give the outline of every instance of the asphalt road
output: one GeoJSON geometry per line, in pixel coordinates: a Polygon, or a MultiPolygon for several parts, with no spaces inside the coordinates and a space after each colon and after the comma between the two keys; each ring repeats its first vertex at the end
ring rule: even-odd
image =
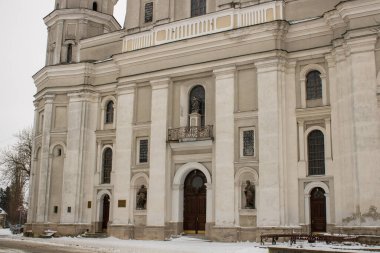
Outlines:
{"type": "Polygon", "coordinates": [[[76,247],[61,246],[47,245],[42,243],[25,241],[15,241],[11,239],[4,238],[0,238],[0,253],[92,253],[95,251],[91,251],[75,248],[76,247]]]}

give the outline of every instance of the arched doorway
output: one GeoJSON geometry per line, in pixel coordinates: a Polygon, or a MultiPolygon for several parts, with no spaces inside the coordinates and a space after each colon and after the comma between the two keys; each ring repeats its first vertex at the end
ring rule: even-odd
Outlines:
{"type": "Polygon", "coordinates": [[[311,232],[326,232],[326,225],[327,221],[326,216],[326,201],[325,192],[322,188],[318,187],[316,187],[311,191],[310,196],[310,210],[311,228],[311,232]]]}
{"type": "Polygon", "coordinates": [[[107,194],[103,196],[102,213],[102,231],[107,230],[109,219],[110,202],[110,198],[108,194],[107,194]]]}
{"type": "Polygon", "coordinates": [[[207,189],[205,184],[207,183],[206,176],[199,170],[192,170],[187,176],[184,183],[184,205],[183,228],[186,233],[193,233],[197,234],[205,232],[206,216],[206,193],[207,189]]]}

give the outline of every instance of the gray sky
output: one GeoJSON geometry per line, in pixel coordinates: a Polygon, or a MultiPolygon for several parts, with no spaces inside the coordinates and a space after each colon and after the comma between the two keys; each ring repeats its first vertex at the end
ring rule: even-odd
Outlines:
{"type": "MultiPolygon", "coordinates": [[[[0,41],[1,58],[0,65],[0,83],[1,87],[0,96],[0,113],[1,117],[0,132],[0,148],[3,148],[15,142],[13,135],[23,128],[33,125],[34,110],[33,103],[33,96],[35,92],[35,87],[33,81],[32,76],[44,66],[45,62],[45,58],[47,35],[47,29],[42,19],[53,10],[54,4],[54,0],[12,0],[10,1],[0,0],[0,22],[2,33],[0,41]]],[[[123,26],[127,0],[119,0],[115,10],[115,17],[123,26]]]]}

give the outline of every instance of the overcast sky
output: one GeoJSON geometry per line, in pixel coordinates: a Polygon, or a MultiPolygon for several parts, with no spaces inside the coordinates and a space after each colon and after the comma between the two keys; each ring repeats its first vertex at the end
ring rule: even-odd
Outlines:
{"type": "MultiPolygon", "coordinates": [[[[54,0],[12,0],[10,1],[0,0],[0,10],[1,8],[0,22],[2,33],[0,41],[1,58],[0,65],[0,83],[1,87],[0,96],[0,110],[1,114],[0,127],[0,149],[14,143],[15,139],[13,135],[24,128],[33,125],[34,110],[33,103],[33,96],[35,93],[35,88],[32,76],[44,66],[45,62],[45,58],[47,35],[47,29],[42,19],[53,10],[54,4],[54,0]]],[[[115,17],[123,26],[127,0],[119,0],[115,10],[115,17]]]]}

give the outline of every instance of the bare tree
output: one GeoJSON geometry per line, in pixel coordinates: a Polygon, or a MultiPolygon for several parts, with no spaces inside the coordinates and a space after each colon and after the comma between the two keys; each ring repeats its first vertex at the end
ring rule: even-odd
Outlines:
{"type": "Polygon", "coordinates": [[[19,213],[23,208],[24,195],[29,182],[31,172],[32,150],[32,143],[33,137],[31,128],[27,128],[22,130],[16,135],[17,141],[14,145],[0,151],[0,171],[2,184],[10,187],[11,197],[8,204],[9,210],[5,210],[8,214],[12,223],[18,221],[19,213]]]}

